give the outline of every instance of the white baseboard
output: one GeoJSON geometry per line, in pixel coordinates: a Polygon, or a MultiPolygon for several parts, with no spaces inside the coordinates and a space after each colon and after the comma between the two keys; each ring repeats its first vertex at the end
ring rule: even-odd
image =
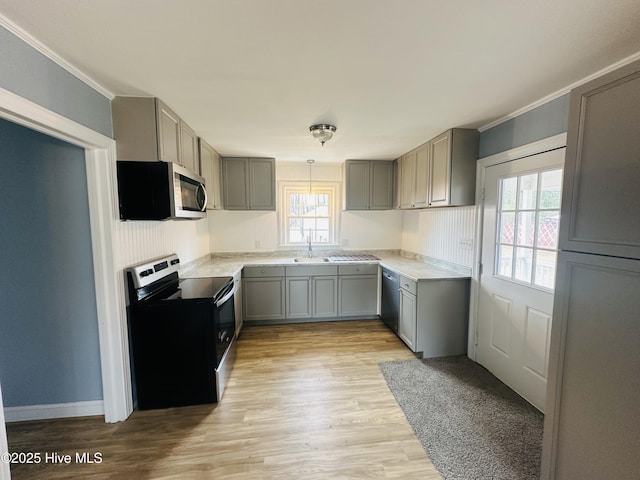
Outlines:
{"type": "Polygon", "coordinates": [[[33,405],[17,407],[4,407],[4,413],[6,423],[33,420],[75,417],[100,415],[104,415],[104,404],[102,400],[96,401],[88,401],[42,405],[33,405]]]}

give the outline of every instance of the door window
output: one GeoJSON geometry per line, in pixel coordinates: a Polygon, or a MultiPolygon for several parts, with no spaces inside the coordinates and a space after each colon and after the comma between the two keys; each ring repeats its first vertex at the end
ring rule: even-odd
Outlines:
{"type": "Polygon", "coordinates": [[[501,278],[549,290],[554,288],[558,240],[558,232],[562,179],[562,169],[554,169],[513,176],[504,177],[499,180],[499,198],[497,215],[496,258],[494,274],[501,278]]]}

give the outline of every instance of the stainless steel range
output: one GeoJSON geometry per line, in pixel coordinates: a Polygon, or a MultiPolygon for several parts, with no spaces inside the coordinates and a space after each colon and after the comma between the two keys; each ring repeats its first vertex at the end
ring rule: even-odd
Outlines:
{"type": "Polygon", "coordinates": [[[127,287],[129,298],[128,312],[130,351],[134,388],[134,398],[138,409],[162,408],[216,402],[220,400],[235,359],[234,331],[235,326],[233,297],[236,291],[232,277],[223,277],[180,279],[178,275],[179,258],[174,254],[145,262],[126,269],[127,287]]]}

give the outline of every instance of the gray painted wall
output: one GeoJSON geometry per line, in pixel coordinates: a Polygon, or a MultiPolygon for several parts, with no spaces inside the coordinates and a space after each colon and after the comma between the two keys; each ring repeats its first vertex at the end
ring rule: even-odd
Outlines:
{"type": "Polygon", "coordinates": [[[0,377],[5,407],[97,400],[103,399],[99,347],[84,150],[9,122],[0,120],[0,241],[0,264],[3,270],[0,280],[0,377]]]}
{"type": "Polygon", "coordinates": [[[0,26],[0,87],[10,91],[107,136],[112,137],[112,129],[110,100],[99,93],[4,28],[0,26]]]}
{"type": "Polygon", "coordinates": [[[485,131],[480,134],[479,158],[482,158],[536,141],[566,132],[568,125],[569,103],[569,93],[485,131]]]}

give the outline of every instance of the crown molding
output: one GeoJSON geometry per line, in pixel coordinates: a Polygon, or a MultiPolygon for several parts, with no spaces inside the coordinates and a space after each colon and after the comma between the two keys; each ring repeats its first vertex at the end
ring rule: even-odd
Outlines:
{"type": "Polygon", "coordinates": [[[640,52],[635,53],[598,71],[557,91],[538,100],[516,111],[478,128],[481,133],[487,130],[512,119],[560,97],[568,93],[573,89],[603,75],[611,72],[621,67],[640,59],[640,52]]]}
{"type": "Polygon", "coordinates": [[[54,52],[49,48],[5,16],[0,12],[0,26],[4,28],[36,50],[55,63],[87,85],[111,101],[115,96],[114,94],[98,83],[76,67],[54,52]]]}

